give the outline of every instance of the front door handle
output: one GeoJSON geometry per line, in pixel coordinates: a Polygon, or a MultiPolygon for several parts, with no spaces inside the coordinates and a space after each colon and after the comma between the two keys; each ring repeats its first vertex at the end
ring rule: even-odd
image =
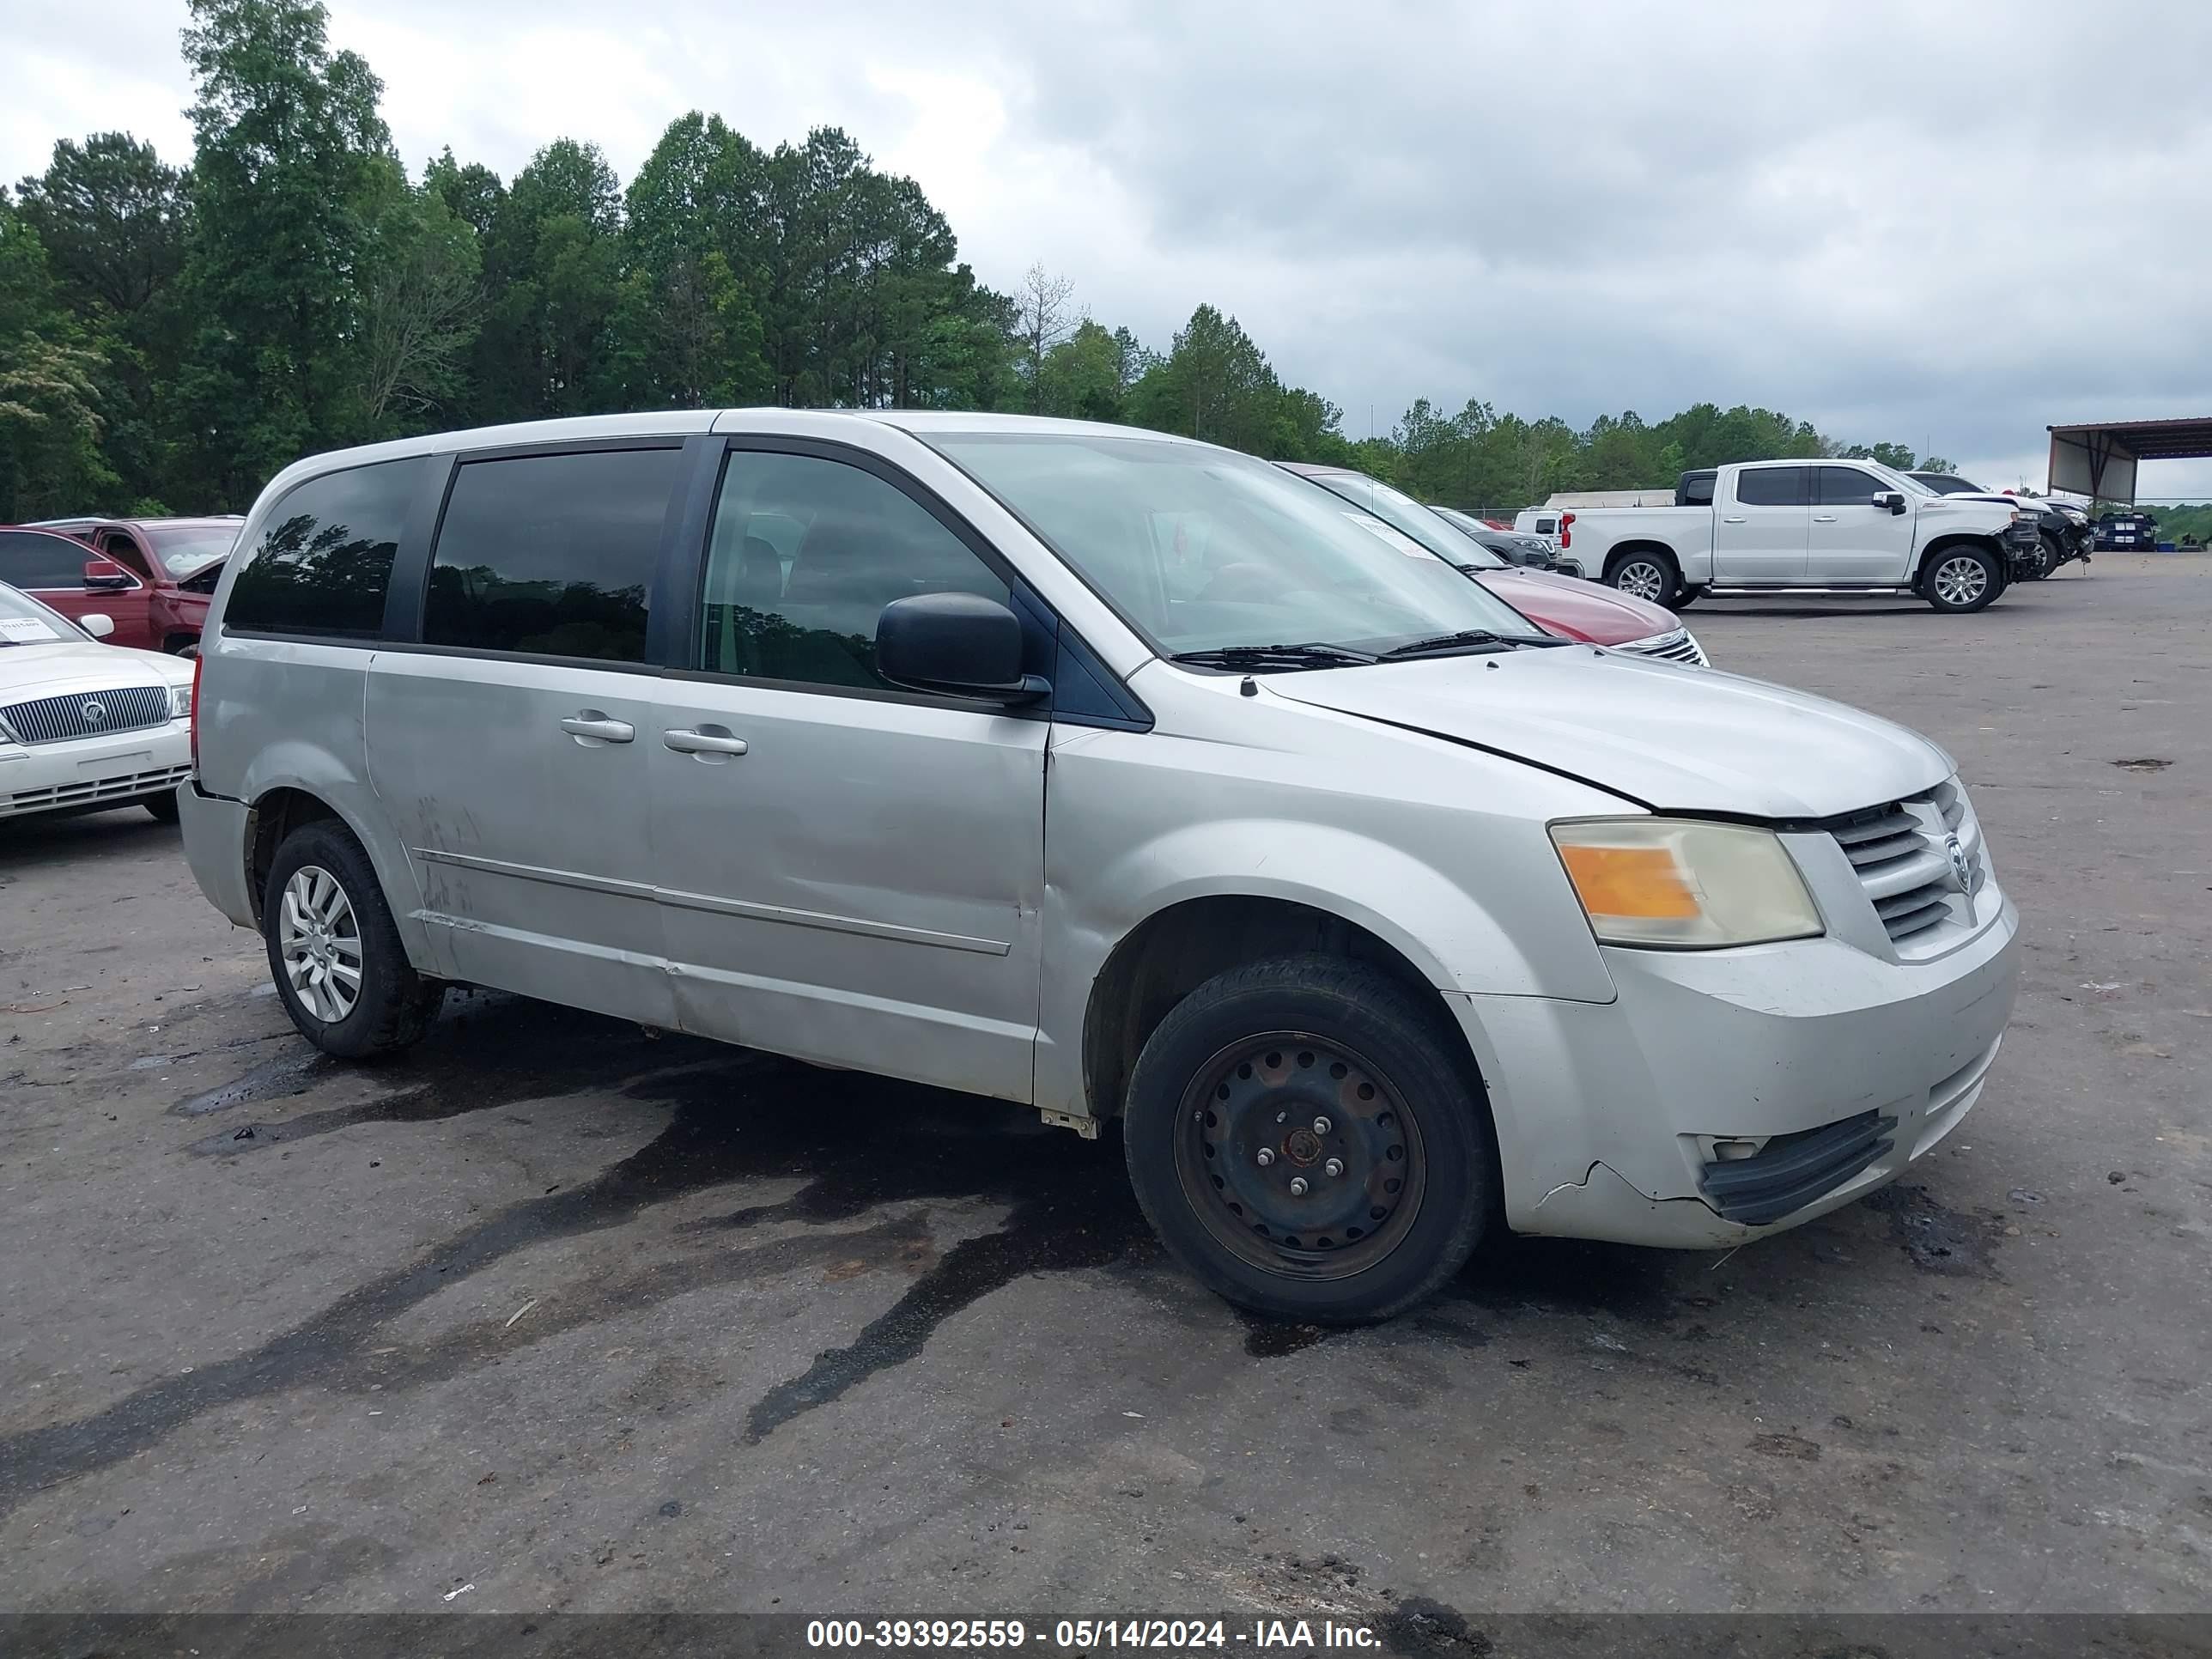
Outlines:
{"type": "Polygon", "coordinates": [[[559,720],[560,729],[579,740],[595,740],[601,743],[624,744],[633,741],[635,729],[629,723],[610,718],[597,711],[588,709],[559,720]]]}
{"type": "Polygon", "coordinates": [[[1741,515],[1733,515],[1723,518],[1723,522],[1733,525],[1740,525],[1747,522],[1747,517],[1741,515]]]}
{"type": "Polygon", "coordinates": [[[745,740],[725,733],[689,729],[675,729],[664,732],[665,746],[674,752],[703,755],[742,756],[747,753],[749,745],[745,740]]]}
{"type": "Polygon", "coordinates": [[[1819,523],[1831,523],[1838,521],[1838,515],[1831,514],[1818,514],[1814,517],[1813,522],[1819,523]]]}

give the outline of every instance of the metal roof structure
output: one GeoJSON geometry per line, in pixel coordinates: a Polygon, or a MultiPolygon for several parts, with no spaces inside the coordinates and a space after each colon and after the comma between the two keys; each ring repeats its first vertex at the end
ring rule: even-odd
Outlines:
{"type": "Polygon", "coordinates": [[[2212,458],[2212,416],[2051,426],[2048,489],[2131,504],[2136,501],[2137,465],[2141,461],[2212,458]]]}

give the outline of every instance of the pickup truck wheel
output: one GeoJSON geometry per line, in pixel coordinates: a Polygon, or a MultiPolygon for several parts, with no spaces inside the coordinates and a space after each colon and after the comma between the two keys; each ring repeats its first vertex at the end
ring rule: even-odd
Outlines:
{"type": "Polygon", "coordinates": [[[1672,561],[1664,555],[1638,551],[1624,555],[1607,569],[1607,583],[1628,596],[1670,608],[1679,608],[1681,584],[1672,561]]]}
{"type": "Polygon", "coordinates": [[[1270,1316],[1328,1324],[1355,1324],[1386,1318],[1431,1296],[1465,1263],[1487,1222],[1493,1174],[1482,1105],[1454,1053],[1456,1036],[1389,977],[1352,961],[1317,956],[1275,959],[1229,970],[1201,984],[1169,1012],[1145,1045],[1130,1082],[1124,1126],[1127,1161],[1139,1205],[1171,1254],[1200,1281],[1233,1304],[1270,1316]]]}
{"type": "Polygon", "coordinates": [[[415,1042],[426,1032],[443,998],[444,984],[417,975],[409,961],[368,855],[350,834],[331,820],[318,820],[294,830],[279,847],[264,886],[261,925],[276,988],[295,1027],[318,1048],[341,1058],[366,1059],[392,1054],[415,1042]]]}
{"type": "Polygon", "coordinates": [[[1921,592],[1929,605],[1941,611],[1961,613],[1978,611],[1992,602],[2002,587],[1996,557],[1986,550],[1960,546],[1941,551],[1932,559],[1922,579],[1921,592]]]}

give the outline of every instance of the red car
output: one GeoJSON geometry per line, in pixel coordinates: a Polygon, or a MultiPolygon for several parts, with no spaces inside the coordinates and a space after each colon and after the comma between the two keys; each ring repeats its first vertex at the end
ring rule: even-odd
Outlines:
{"type": "Polygon", "coordinates": [[[117,624],[112,643],[185,655],[193,654],[223,565],[244,522],[238,517],[209,518],[127,520],[90,518],[52,520],[0,532],[0,578],[72,618],[94,611],[107,613],[117,624]]]}
{"type": "Polygon", "coordinates": [[[1454,565],[1547,631],[1561,636],[1705,667],[1708,660],[1696,640],[1672,611],[1584,580],[1515,567],[1408,495],[1361,472],[1335,466],[1284,462],[1278,465],[1318,484],[1454,565]]]}

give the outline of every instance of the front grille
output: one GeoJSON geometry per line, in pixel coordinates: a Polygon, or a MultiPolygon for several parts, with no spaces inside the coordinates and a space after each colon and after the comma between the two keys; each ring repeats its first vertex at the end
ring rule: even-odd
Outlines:
{"type": "Polygon", "coordinates": [[[1972,921],[1970,892],[1980,890],[1987,873],[1980,828],[1961,789],[1948,781],[1928,796],[1873,809],[1832,824],[1830,831],[1853,867],[1888,938],[1896,945],[1916,939],[1949,921],[1972,921]],[[1949,838],[1956,836],[1969,872],[1963,890],[1949,853],[1949,838]]]}
{"type": "Polygon", "coordinates": [[[23,791],[0,797],[0,817],[96,804],[104,801],[120,801],[173,790],[192,774],[188,764],[93,780],[83,780],[42,789],[23,791]]]}
{"type": "Polygon", "coordinates": [[[1813,1129],[1771,1137],[1758,1153],[1749,1158],[1705,1163],[1699,1184],[1708,1200],[1725,1219],[1757,1226],[1778,1220],[1862,1173],[1891,1147],[1897,1121],[1871,1110],[1813,1129]]]}
{"type": "Polygon", "coordinates": [[[1626,642],[1616,648],[1625,651],[1703,667],[1708,665],[1708,660],[1695,640],[1686,629],[1678,629],[1668,633],[1626,642]]]}
{"type": "Polygon", "coordinates": [[[133,730],[164,724],[171,719],[170,693],[165,686],[142,686],[43,698],[0,708],[0,717],[21,742],[28,744],[53,743],[133,730]]]}

